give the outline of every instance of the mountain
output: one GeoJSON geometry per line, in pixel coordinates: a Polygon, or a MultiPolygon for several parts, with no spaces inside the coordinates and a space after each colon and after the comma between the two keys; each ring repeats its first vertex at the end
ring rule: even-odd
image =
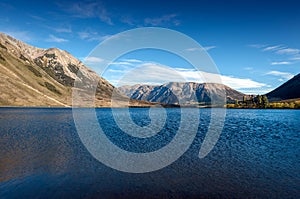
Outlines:
{"type": "Polygon", "coordinates": [[[156,102],[168,104],[179,104],[183,105],[200,104],[211,104],[211,99],[215,99],[221,103],[223,98],[223,104],[225,97],[228,102],[234,103],[236,99],[237,100],[242,100],[244,94],[233,89],[227,86],[221,84],[211,83],[205,83],[183,82],[170,82],[165,84],[157,86],[147,85],[139,85],[139,84],[132,86],[122,86],[117,89],[124,94],[133,99],[140,100],[144,100],[152,102],[156,102]],[[226,93],[226,96],[223,95],[226,93]]]}
{"type": "MultiPolygon", "coordinates": [[[[34,47],[3,33],[0,33],[0,106],[63,106],[67,107],[72,105],[72,92],[75,80],[83,84],[85,87],[79,89],[81,93],[78,106],[88,106],[85,102],[89,100],[87,90],[96,89],[95,100],[95,106],[100,107],[108,107],[112,106],[111,97],[115,90],[114,98],[116,102],[115,106],[127,106],[130,98],[120,93],[107,81],[99,76],[80,61],[67,52],[56,48],[43,49],[34,47]],[[97,81],[99,83],[92,89],[91,82],[97,81]]],[[[130,100],[130,105],[135,106],[148,106],[153,104],[151,103],[134,100],[130,100]]]]}
{"type": "Polygon", "coordinates": [[[270,92],[266,94],[270,102],[271,101],[278,101],[283,100],[300,98],[300,72],[299,74],[295,76],[291,79],[286,82],[277,88],[270,92]]]}

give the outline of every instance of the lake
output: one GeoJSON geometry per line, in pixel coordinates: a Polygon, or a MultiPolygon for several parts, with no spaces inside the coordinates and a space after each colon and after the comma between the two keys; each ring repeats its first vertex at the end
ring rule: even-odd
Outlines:
{"type": "MultiPolygon", "coordinates": [[[[178,159],[168,166],[156,171],[145,173],[126,173],[111,168],[100,162],[91,155],[81,141],[76,129],[71,108],[0,108],[0,198],[126,198],[280,198],[300,198],[300,110],[274,110],[228,109],[222,133],[214,148],[206,157],[200,159],[198,155],[208,127],[211,109],[200,109],[199,125],[196,137],[187,151],[178,159]]],[[[157,109],[152,113],[160,119],[161,112],[165,112],[167,117],[166,122],[160,132],[154,136],[143,139],[130,136],[118,128],[110,108],[96,109],[97,117],[101,126],[109,140],[124,150],[139,153],[144,153],[155,151],[171,142],[179,128],[181,116],[179,108],[157,109]]],[[[146,126],[150,124],[149,109],[145,108],[131,108],[130,112],[132,120],[139,126],[146,126]]],[[[199,109],[187,109],[191,115],[198,114],[199,109]]],[[[124,109],[114,109],[114,113],[122,116],[124,109]]],[[[86,125],[89,125],[88,119],[86,125]]]]}

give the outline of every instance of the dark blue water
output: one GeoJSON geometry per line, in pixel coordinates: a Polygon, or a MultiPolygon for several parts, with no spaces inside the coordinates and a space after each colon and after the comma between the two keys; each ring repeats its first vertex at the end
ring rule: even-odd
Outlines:
{"type": "MultiPolygon", "coordinates": [[[[109,168],[92,157],[80,140],[75,127],[71,109],[9,108],[0,108],[0,198],[165,198],[181,198],[186,197],[193,198],[300,198],[300,111],[294,110],[227,110],[226,120],[221,136],[213,150],[204,159],[199,159],[198,154],[210,120],[210,109],[201,109],[198,133],[192,145],[184,155],[172,164],[160,170],[148,173],[139,174],[125,173],[109,168]]],[[[98,118],[109,139],[122,149],[134,152],[145,152],[154,151],[166,145],[173,139],[180,124],[180,109],[167,109],[167,121],[161,132],[150,138],[145,139],[132,137],[122,132],[113,120],[111,109],[97,109],[98,118]]],[[[131,117],[139,126],[145,126],[151,123],[148,113],[148,109],[130,109],[131,117]]],[[[196,109],[190,109],[192,115],[196,109]]]]}

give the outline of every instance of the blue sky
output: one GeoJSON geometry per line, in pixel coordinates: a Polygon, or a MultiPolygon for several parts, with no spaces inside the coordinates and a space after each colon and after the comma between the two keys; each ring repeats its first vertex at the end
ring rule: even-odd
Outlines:
{"type": "MultiPolygon", "coordinates": [[[[57,47],[66,50],[82,61],[102,41],[117,33],[139,27],[160,27],[169,28],[184,33],[198,42],[206,49],[216,64],[221,74],[225,84],[245,93],[265,93],[273,89],[300,72],[300,21],[299,2],[286,0],[281,2],[271,1],[257,1],[253,0],[237,1],[206,1],[136,1],[132,0],[126,1],[53,1],[0,1],[0,30],[32,45],[43,48],[57,47]]],[[[166,76],[160,76],[156,73],[160,67],[170,67],[194,82],[197,77],[193,75],[193,69],[183,60],[169,53],[156,50],[144,50],[144,51],[130,53],[118,59],[103,76],[117,86],[119,79],[134,67],[138,67],[137,73],[152,73],[159,76],[152,83],[162,83],[169,80],[166,76]]],[[[135,79],[127,83],[139,83],[139,79],[135,79]]],[[[102,60],[85,60],[96,62],[102,60]]]]}

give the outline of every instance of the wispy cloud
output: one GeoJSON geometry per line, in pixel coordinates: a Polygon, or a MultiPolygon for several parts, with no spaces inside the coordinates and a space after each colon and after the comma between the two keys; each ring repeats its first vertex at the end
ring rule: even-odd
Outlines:
{"type": "Polygon", "coordinates": [[[184,50],[192,52],[201,50],[201,48],[188,48],[184,50]]]}
{"type": "Polygon", "coordinates": [[[72,29],[71,26],[66,25],[57,27],[55,26],[49,26],[45,25],[44,27],[48,28],[50,30],[54,31],[58,33],[72,33],[72,29]]]}
{"type": "Polygon", "coordinates": [[[249,71],[254,69],[253,68],[253,67],[246,67],[242,69],[249,71]]]}
{"type": "Polygon", "coordinates": [[[2,9],[9,10],[14,9],[14,7],[10,4],[2,2],[0,2],[0,6],[2,9]]]}
{"type": "Polygon", "coordinates": [[[216,48],[216,46],[204,46],[206,47],[202,47],[207,51],[208,51],[212,49],[216,48]]]}
{"type": "Polygon", "coordinates": [[[78,32],[78,35],[80,38],[81,39],[89,41],[97,41],[99,42],[104,40],[112,36],[113,35],[101,35],[97,32],[96,31],[86,30],[87,31],[78,32]]]}
{"type": "Polygon", "coordinates": [[[134,63],[142,63],[143,61],[136,59],[123,59],[123,61],[134,63]]]}
{"type": "Polygon", "coordinates": [[[114,73],[124,73],[124,71],[123,70],[113,69],[108,69],[109,72],[114,73]]]}
{"type": "Polygon", "coordinates": [[[73,14],[74,17],[83,18],[98,18],[103,22],[109,25],[113,25],[112,19],[111,19],[110,15],[104,6],[102,2],[96,1],[88,2],[84,1],[86,2],[76,2],[68,4],[59,4],[64,10],[72,14],[73,14]]]}
{"type": "Polygon", "coordinates": [[[283,48],[282,45],[278,45],[274,46],[269,46],[262,49],[262,51],[275,51],[279,50],[283,48]]]}
{"type": "Polygon", "coordinates": [[[282,45],[271,45],[267,46],[269,45],[251,44],[253,45],[249,45],[250,47],[262,49],[262,51],[272,51],[278,54],[285,55],[283,54],[290,55],[296,54],[300,53],[300,49],[294,48],[290,48],[286,46],[282,45]]]}
{"type": "Polygon", "coordinates": [[[255,48],[263,48],[267,46],[264,44],[251,44],[247,46],[250,46],[248,47],[255,48]]]}
{"type": "Polygon", "coordinates": [[[36,15],[34,15],[30,14],[29,16],[34,19],[40,21],[46,21],[46,19],[40,16],[36,15]]]}
{"type": "Polygon", "coordinates": [[[294,75],[290,73],[286,72],[276,71],[270,71],[266,73],[266,75],[270,75],[277,76],[281,77],[282,80],[282,78],[287,79],[291,79],[294,75]]]}
{"type": "MultiPolygon", "coordinates": [[[[288,59],[293,61],[297,61],[300,60],[300,49],[295,48],[291,48],[284,45],[267,45],[255,44],[251,44],[253,45],[249,45],[249,47],[257,48],[260,49],[265,52],[269,51],[281,56],[285,56],[288,59]]],[[[272,62],[271,65],[284,65],[293,64],[293,62],[286,61],[282,61],[280,62],[272,62]]]]}
{"type": "Polygon", "coordinates": [[[0,20],[1,23],[6,23],[10,21],[11,20],[7,17],[4,17],[0,18],[0,20]]]}
{"type": "Polygon", "coordinates": [[[132,63],[125,61],[121,61],[117,62],[111,62],[110,65],[134,65],[132,63]]]}
{"type": "Polygon", "coordinates": [[[138,21],[135,19],[129,16],[122,16],[120,19],[121,22],[129,25],[132,26],[136,24],[137,24],[138,21]]]}
{"type": "Polygon", "coordinates": [[[296,55],[289,59],[292,60],[296,61],[300,60],[300,54],[296,55]]]}
{"type": "Polygon", "coordinates": [[[286,61],[282,61],[280,62],[272,62],[271,65],[288,65],[293,63],[286,61]]]}
{"type": "Polygon", "coordinates": [[[55,31],[59,33],[72,33],[72,31],[71,27],[63,27],[65,28],[61,27],[63,28],[54,28],[55,31]]]}
{"type": "Polygon", "coordinates": [[[184,50],[192,52],[197,51],[202,51],[204,48],[204,50],[208,51],[212,49],[216,48],[216,46],[204,46],[202,50],[201,48],[189,48],[184,50]]]}
{"type": "Polygon", "coordinates": [[[30,33],[26,31],[3,31],[4,33],[13,37],[19,40],[27,42],[32,41],[32,37],[30,33]]]}
{"type": "Polygon", "coordinates": [[[170,14],[168,15],[164,15],[160,17],[154,18],[148,18],[144,19],[144,21],[145,25],[158,26],[173,25],[177,26],[180,25],[180,22],[177,18],[176,20],[177,15],[175,14],[170,14]]]}
{"type": "Polygon", "coordinates": [[[300,53],[300,50],[295,48],[283,48],[285,49],[280,49],[275,53],[281,54],[285,54],[289,55],[292,54],[296,54],[300,53]]]}
{"type": "Polygon", "coordinates": [[[59,43],[68,42],[69,40],[62,38],[57,37],[51,34],[50,36],[49,34],[49,38],[45,40],[48,42],[52,42],[59,43]]]}

